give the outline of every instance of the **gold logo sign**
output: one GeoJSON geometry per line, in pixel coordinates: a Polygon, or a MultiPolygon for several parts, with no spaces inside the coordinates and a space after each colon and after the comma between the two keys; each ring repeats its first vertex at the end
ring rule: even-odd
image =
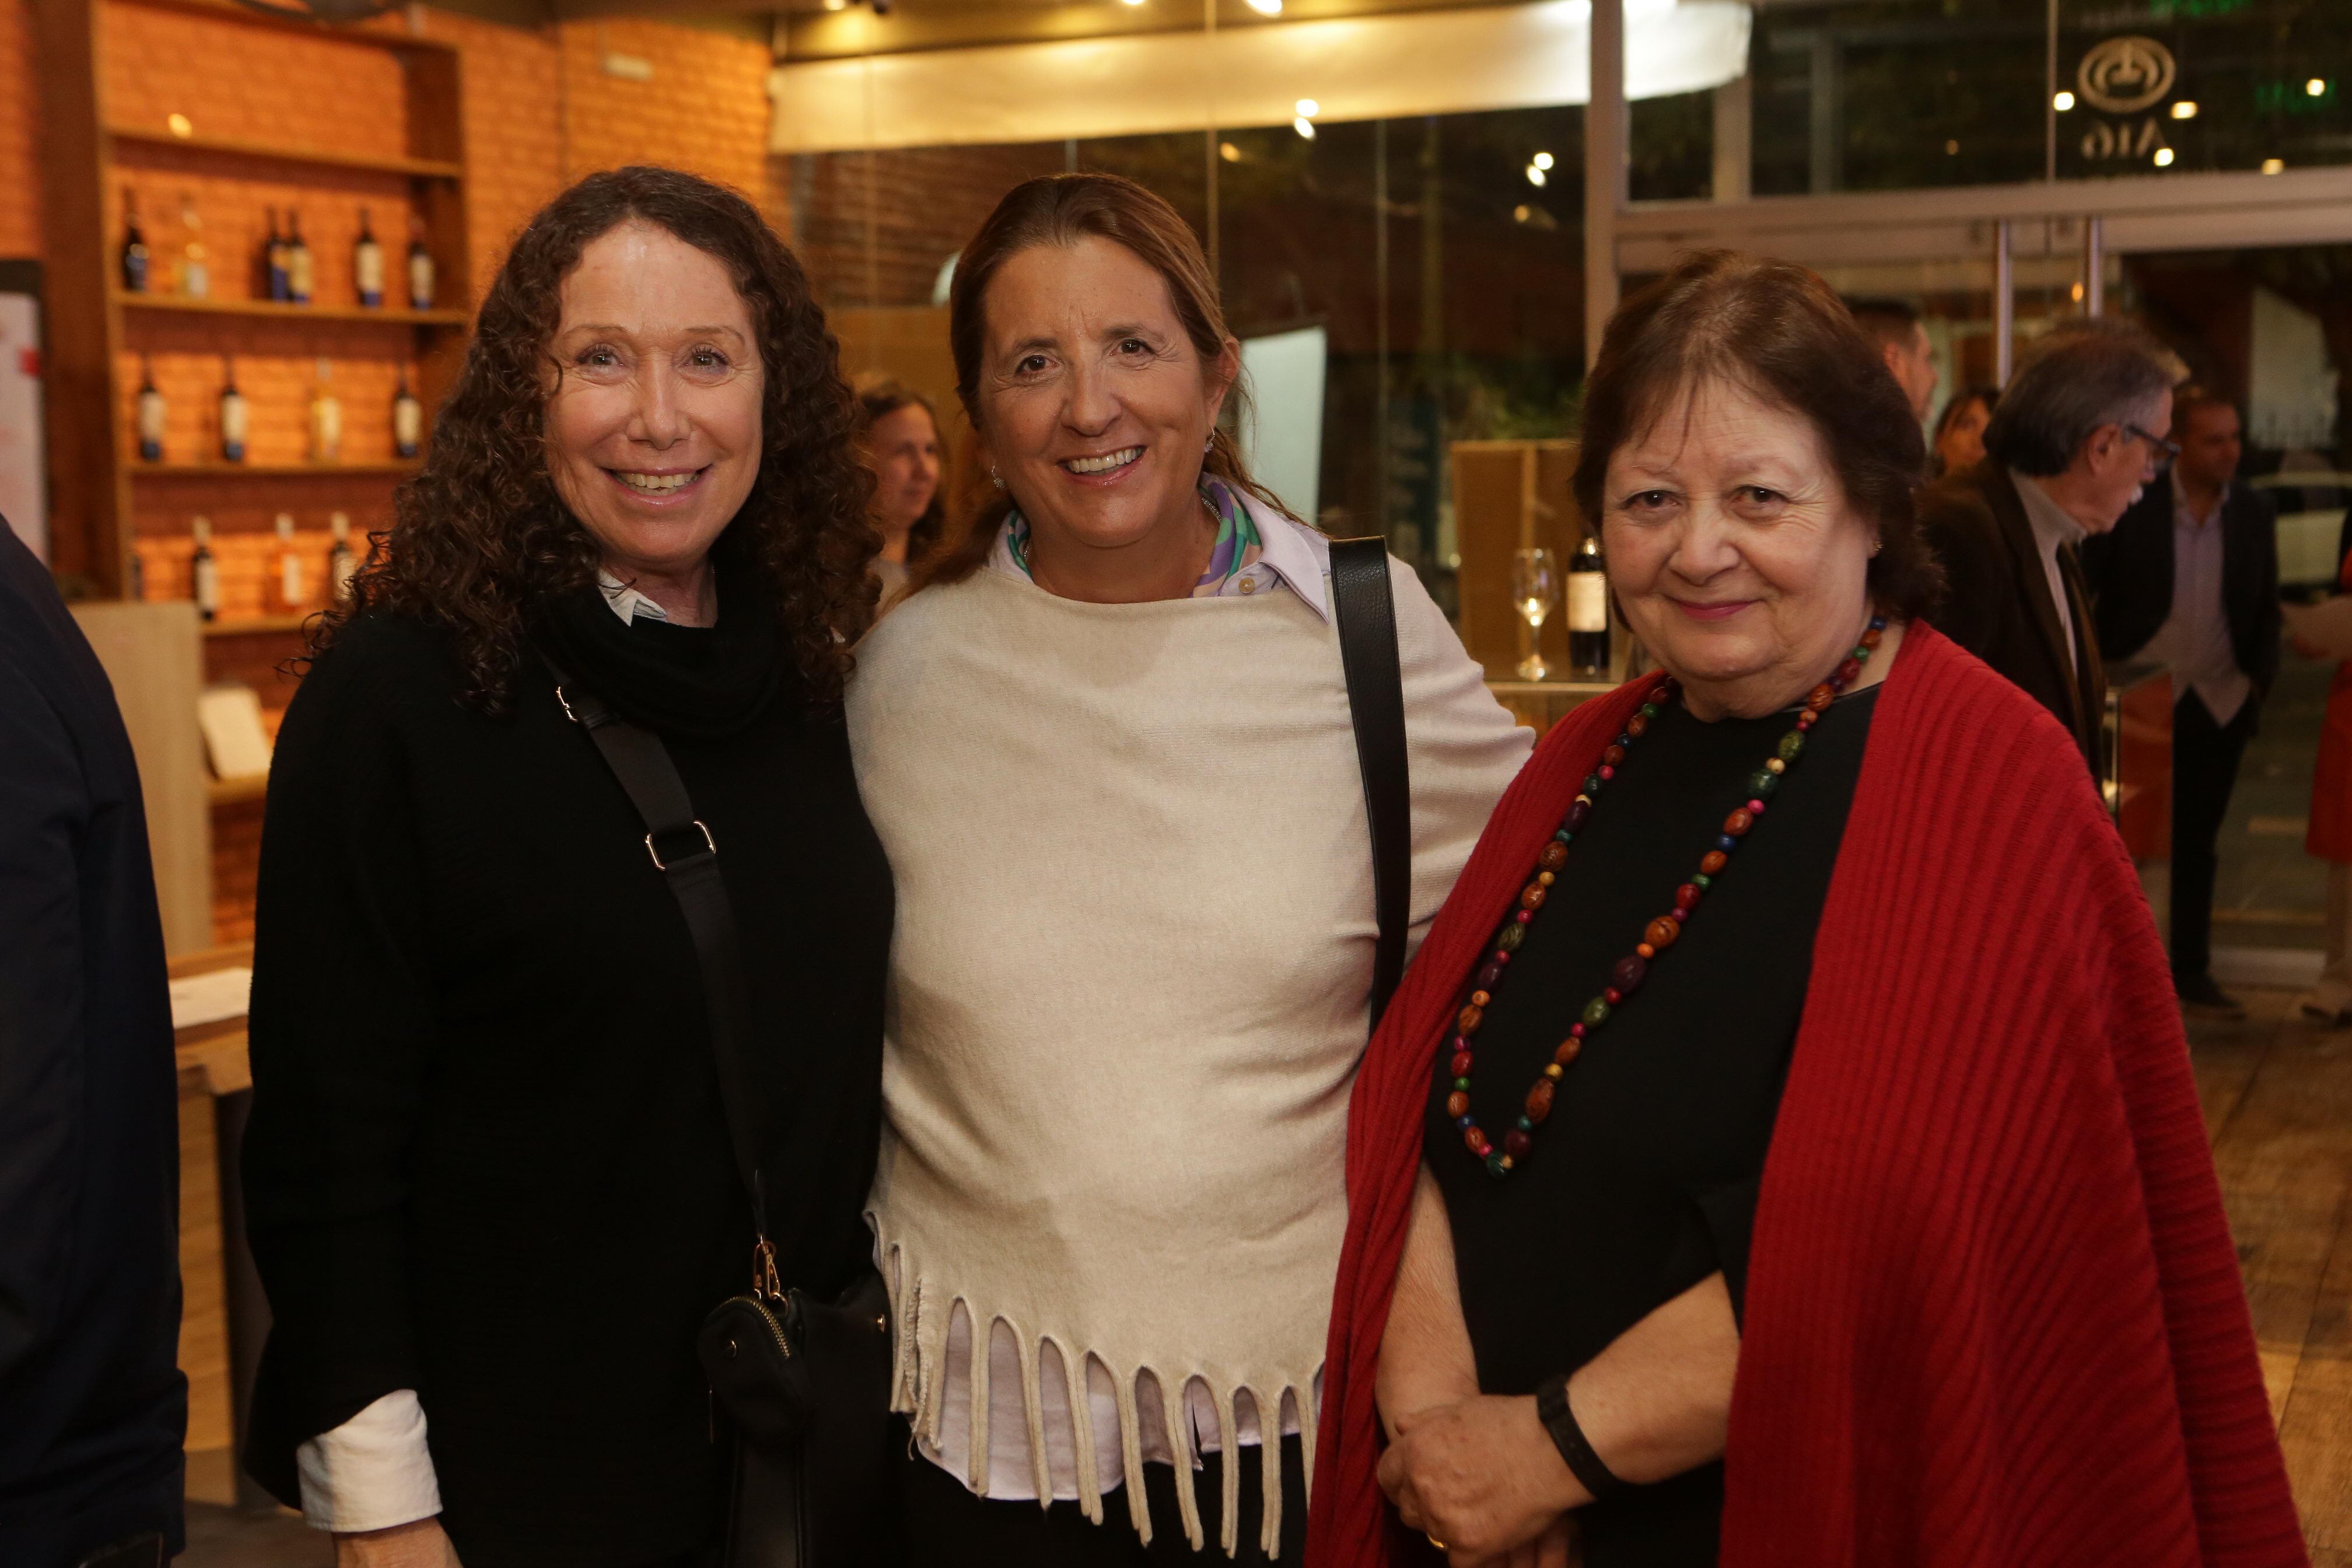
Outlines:
{"type": "Polygon", "coordinates": [[[2177,65],[2171,53],[2160,41],[2139,35],[2104,39],[2084,57],[2078,69],[2078,84],[2084,100],[2095,110],[2120,115],[2136,113],[2156,103],[2172,89],[2177,77],[2177,65]]]}

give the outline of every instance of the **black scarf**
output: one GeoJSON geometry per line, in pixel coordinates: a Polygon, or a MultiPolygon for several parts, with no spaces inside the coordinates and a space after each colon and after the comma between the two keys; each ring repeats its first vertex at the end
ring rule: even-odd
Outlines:
{"type": "Polygon", "coordinates": [[[595,584],[549,598],[533,617],[532,635],[559,668],[593,692],[624,719],[659,734],[689,739],[717,739],[740,731],[762,715],[783,684],[783,650],[776,623],[751,588],[751,575],[740,569],[725,576],[737,587],[710,627],[688,627],[641,618],[624,624],[595,584]]]}

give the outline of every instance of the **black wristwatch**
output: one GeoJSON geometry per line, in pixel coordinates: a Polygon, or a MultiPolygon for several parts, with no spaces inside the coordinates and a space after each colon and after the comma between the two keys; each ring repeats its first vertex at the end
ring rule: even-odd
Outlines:
{"type": "Polygon", "coordinates": [[[1556,1375],[1539,1385],[1536,1394],[1538,1417],[1567,1466],[1585,1490],[1596,1500],[1623,1489],[1629,1484],[1611,1471],[1600,1458],[1576,1420],[1567,1398],[1568,1374],[1556,1375]]]}

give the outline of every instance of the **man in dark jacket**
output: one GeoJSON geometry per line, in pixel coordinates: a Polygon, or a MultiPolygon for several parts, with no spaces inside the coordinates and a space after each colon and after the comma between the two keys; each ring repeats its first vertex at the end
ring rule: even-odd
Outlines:
{"type": "Polygon", "coordinates": [[[162,931],[135,762],[107,677],[40,563],[0,519],[0,1563],[9,1568],[154,1568],[181,1548],[186,1384],[175,1363],[179,1320],[176,1083],[162,931]]]}
{"type": "Polygon", "coordinates": [[[2153,486],[2108,534],[2087,542],[2082,556],[2100,643],[2116,659],[2149,658],[2164,664],[2173,680],[2170,957],[2177,994],[2191,1011],[2241,1017],[2243,1011],[2210,977],[2210,931],[2218,837],[2243,751],[2279,665],[2282,629],[2273,509],[2265,495],[2233,482],[2242,454],[2240,416],[2231,403],[2189,386],[2174,397],[2174,437],[2181,450],[2168,482],[2153,486]]]}
{"type": "Polygon", "coordinates": [[[2095,319],[2053,333],[2012,379],[1984,433],[1985,460],[1920,492],[1919,524],[1946,570],[1945,602],[1930,618],[1937,627],[2048,707],[2072,732],[2095,776],[2103,774],[2105,679],[2077,552],[2083,539],[2110,530],[2168,457],[2172,387],[2185,378],[2179,361],[2151,336],[2120,322],[2095,319]]]}

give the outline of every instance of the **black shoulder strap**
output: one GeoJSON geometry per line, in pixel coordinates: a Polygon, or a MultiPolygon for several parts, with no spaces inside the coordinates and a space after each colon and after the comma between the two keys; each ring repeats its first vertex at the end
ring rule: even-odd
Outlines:
{"type": "Polygon", "coordinates": [[[1403,973],[1411,891],[1411,793],[1397,626],[1384,539],[1369,537],[1330,542],[1332,595],[1370,828],[1378,931],[1371,1002],[1372,1022],[1376,1026],[1403,973]]]}
{"type": "Polygon", "coordinates": [[[743,1053],[750,1023],[748,995],[732,903],[719,873],[715,840],[698,816],[670,754],[661,738],[620,718],[543,655],[566,715],[584,729],[647,827],[644,847],[680,906],[694,943],[701,975],[720,1096],[737,1168],[750,1199],[762,1258],[770,1256],[756,1122],[743,1053]]]}

